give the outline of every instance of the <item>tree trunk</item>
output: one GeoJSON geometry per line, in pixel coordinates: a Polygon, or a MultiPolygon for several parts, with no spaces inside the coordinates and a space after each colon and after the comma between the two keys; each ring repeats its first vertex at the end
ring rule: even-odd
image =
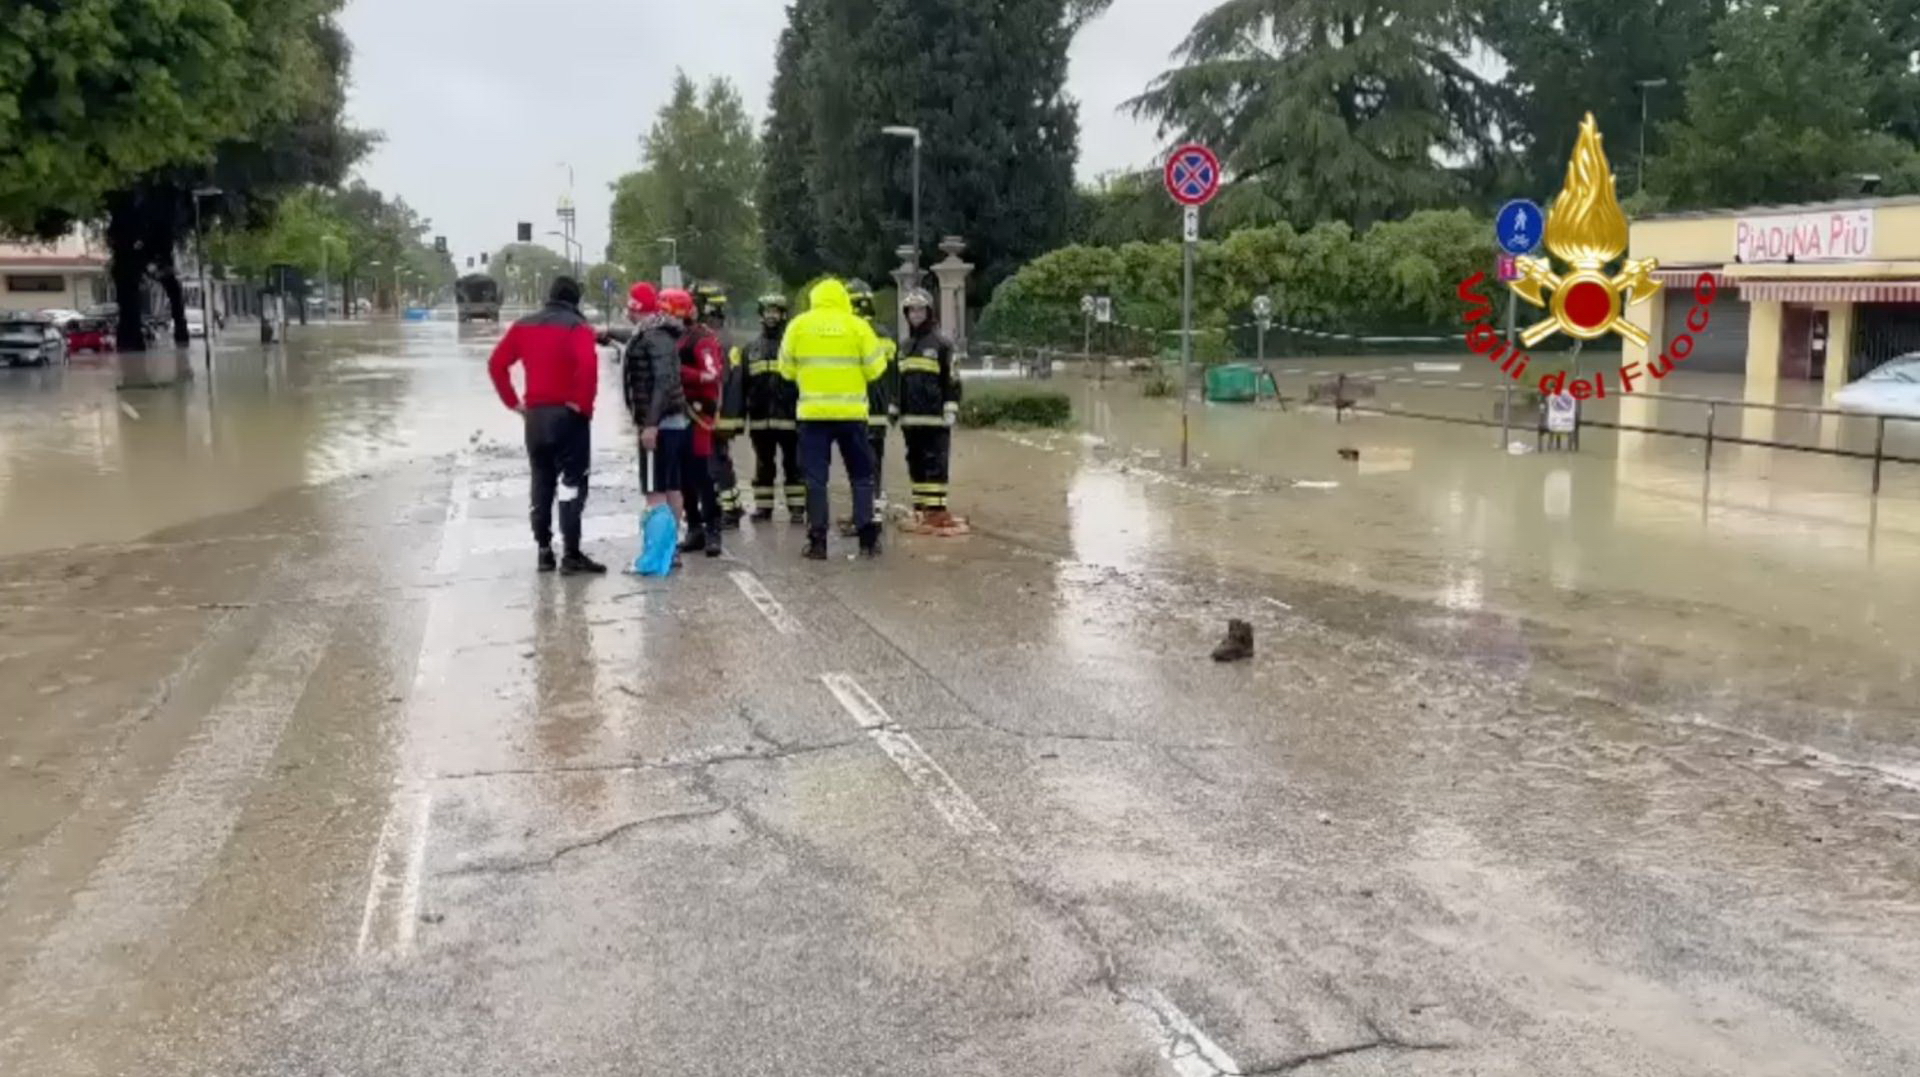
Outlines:
{"type": "Polygon", "coordinates": [[[117,347],[121,352],[140,352],[147,349],[145,287],[147,262],[134,207],[130,199],[118,197],[110,202],[107,234],[110,256],[110,273],[118,306],[117,347]]]}

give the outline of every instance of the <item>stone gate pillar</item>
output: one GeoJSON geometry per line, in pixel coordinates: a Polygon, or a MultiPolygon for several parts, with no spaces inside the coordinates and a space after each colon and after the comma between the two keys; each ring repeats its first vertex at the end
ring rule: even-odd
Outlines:
{"type": "Polygon", "coordinates": [[[939,309],[942,326],[953,342],[956,354],[963,357],[969,354],[968,340],[966,283],[975,266],[961,259],[960,255],[967,246],[960,236],[947,236],[938,246],[948,256],[932,268],[939,282],[939,309]]]}

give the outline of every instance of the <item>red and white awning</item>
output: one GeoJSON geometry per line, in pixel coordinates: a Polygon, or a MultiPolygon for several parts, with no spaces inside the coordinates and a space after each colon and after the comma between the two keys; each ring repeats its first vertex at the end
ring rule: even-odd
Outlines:
{"type": "Polygon", "coordinates": [[[1920,280],[1740,280],[1736,282],[1742,299],[1749,301],[1772,301],[1802,303],[1844,302],[1901,303],[1920,303],[1920,280]]]}
{"type": "Polygon", "coordinates": [[[1702,273],[1713,273],[1717,276],[1720,270],[1719,266],[1697,266],[1695,267],[1662,267],[1649,274],[1652,279],[1670,288],[1682,288],[1691,289],[1696,283],[1702,273]]]}

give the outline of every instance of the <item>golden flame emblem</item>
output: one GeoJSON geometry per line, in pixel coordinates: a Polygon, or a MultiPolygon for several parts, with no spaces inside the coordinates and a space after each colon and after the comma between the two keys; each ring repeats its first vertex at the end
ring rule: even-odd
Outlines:
{"type": "Polygon", "coordinates": [[[1522,332],[1522,343],[1531,347],[1559,330],[1580,340],[1592,340],[1613,332],[1644,347],[1648,342],[1647,333],[1623,318],[1625,306],[1651,298],[1662,286],[1649,275],[1657,266],[1656,259],[1627,260],[1618,273],[1609,276],[1605,267],[1622,257],[1628,246],[1628,223],[1619,201],[1595,119],[1589,112],[1582,122],[1563,188],[1548,210],[1544,243],[1553,256],[1572,267],[1566,275],[1555,274],[1549,260],[1521,256],[1516,263],[1520,277],[1508,284],[1516,294],[1533,305],[1547,309],[1551,316],[1522,332]]]}

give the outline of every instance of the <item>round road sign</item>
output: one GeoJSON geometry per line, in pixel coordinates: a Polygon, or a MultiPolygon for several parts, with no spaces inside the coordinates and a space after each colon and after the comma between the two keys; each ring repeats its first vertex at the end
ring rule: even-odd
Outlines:
{"type": "Polygon", "coordinates": [[[1496,238],[1502,249],[1512,255],[1527,255],[1537,249],[1544,237],[1544,215],[1539,205],[1531,200],[1515,199],[1504,204],[1495,218],[1496,238]]]}
{"type": "Polygon", "coordinates": [[[1177,203],[1187,206],[1205,205],[1217,194],[1221,180],[1221,168],[1217,156],[1206,147],[1198,144],[1187,144],[1176,148],[1170,155],[1165,167],[1164,178],[1167,191],[1177,203]]]}

